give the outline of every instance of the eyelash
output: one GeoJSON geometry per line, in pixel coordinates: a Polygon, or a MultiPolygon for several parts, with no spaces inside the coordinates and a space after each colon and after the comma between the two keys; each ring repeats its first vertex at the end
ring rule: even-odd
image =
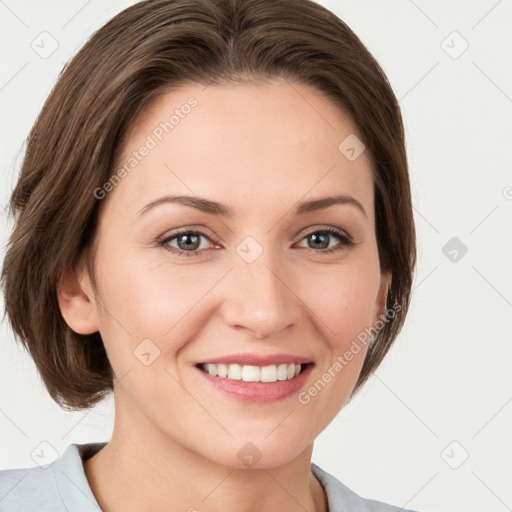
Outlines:
{"type": "MultiPolygon", "coordinates": [[[[316,234],[325,234],[334,235],[339,239],[341,243],[329,249],[317,249],[305,248],[318,253],[328,254],[347,248],[354,247],[355,243],[351,237],[340,230],[332,227],[328,227],[312,231],[304,235],[299,241],[301,241],[311,235],[316,234]]],[[[184,234],[198,235],[210,240],[210,238],[204,233],[200,231],[187,229],[184,229],[162,239],[158,240],[158,245],[162,247],[166,250],[181,257],[199,256],[205,250],[187,251],[177,249],[168,245],[170,241],[184,234]]]]}

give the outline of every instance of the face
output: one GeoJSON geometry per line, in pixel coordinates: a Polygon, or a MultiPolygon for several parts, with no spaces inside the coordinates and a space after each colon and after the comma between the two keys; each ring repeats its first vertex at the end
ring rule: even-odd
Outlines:
{"type": "Polygon", "coordinates": [[[367,350],[365,345],[339,368],[336,364],[363,330],[374,325],[384,308],[389,276],[380,272],[375,232],[371,163],[366,151],[355,159],[338,148],[341,142],[357,133],[356,126],[319,92],[308,86],[277,81],[254,85],[206,86],[191,84],[162,96],[147,109],[130,130],[116,170],[125,166],[116,183],[106,184],[96,242],[96,275],[99,295],[91,300],[92,330],[99,330],[118,381],[115,390],[116,416],[141,434],[177,445],[216,462],[242,468],[245,462],[236,454],[249,441],[261,455],[259,467],[273,467],[291,461],[305,451],[341,409],[356,383],[367,350]],[[317,200],[339,196],[339,202],[321,203],[317,200]]]}

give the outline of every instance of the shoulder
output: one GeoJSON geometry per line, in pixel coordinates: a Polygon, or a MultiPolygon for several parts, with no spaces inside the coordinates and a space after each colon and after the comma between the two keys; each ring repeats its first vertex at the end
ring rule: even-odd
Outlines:
{"type": "Polygon", "coordinates": [[[316,464],[312,463],[312,470],[324,488],[328,500],[329,512],[340,512],[348,510],[352,512],[414,512],[410,510],[369,499],[365,499],[354,492],[333,476],[320,468],[316,464]]]}
{"type": "Polygon", "coordinates": [[[0,511],[11,512],[26,510],[45,510],[45,506],[51,505],[56,511],[65,510],[59,501],[58,496],[58,492],[55,481],[54,473],[51,467],[45,468],[37,467],[6,470],[0,471],[0,511]]]}
{"type": "Polygon", "coordinates": [[[85,445],[71,444],[64,452],[61,457],[50,464],[45,466],[4,470],[0,470],[0,512],[26,512],[30,510],[41,512],[68,512],[73,509],[85,512],[93,511],[97,512],[101,510],[98,505],[90,488],[83,469],[82,458],[84,451],[98,449],[104,444],[100,443],[92,443],[85,445]]]}

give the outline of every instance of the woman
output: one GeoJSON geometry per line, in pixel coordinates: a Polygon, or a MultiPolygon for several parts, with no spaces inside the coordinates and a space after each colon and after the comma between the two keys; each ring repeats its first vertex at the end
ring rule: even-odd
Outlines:
{"type": "Polygon", "coordinates": [[[113,391],[116,421],[110,442],[73,445],[49,467],[2,471],[0,479],[2,510],[235,510],[386,511],[399,508],[362,498],[310,461],[315,439],[377,368],[402,327],[408,307],[415,259],[415,239],[403,129],[398,103],[381,69],[352,31],[328,10],[308,0],[204,0],[169,0],[138,3],[122,12],[94,34],[61,75],[30,135],[21,173],[10,203],[16,221],[2,272],[6,309],[16,335],[30,352],[53,400],[69,410],[89,408],[113,391]]]}

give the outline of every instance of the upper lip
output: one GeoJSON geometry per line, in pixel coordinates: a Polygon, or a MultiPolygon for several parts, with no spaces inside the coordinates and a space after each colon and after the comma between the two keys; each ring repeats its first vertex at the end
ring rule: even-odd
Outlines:
{"type": "Polygon", "coordinates": [[[233,364],[257,366],[266,366],[284,364],[302,364],[313,363],[310,359],[304,357],[287,354],[275,354],[271,355],[251,354],[233,354],[213,358],[203,361],[199,364],[218,364],[222,363],[227,364],[233,364]]]}

